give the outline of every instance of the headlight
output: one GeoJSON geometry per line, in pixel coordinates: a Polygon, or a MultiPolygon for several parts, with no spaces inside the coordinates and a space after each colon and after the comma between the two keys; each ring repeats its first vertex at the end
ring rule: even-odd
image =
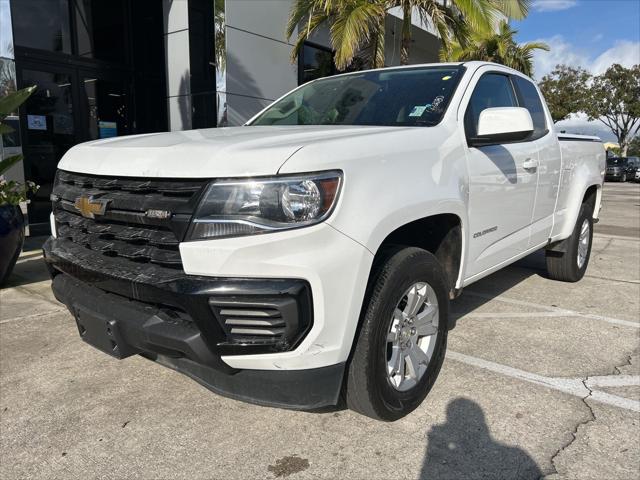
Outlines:
{"type": "Polygon", "coordinates": [[[339,170],[313,174],[264,178],[221,180],[214,181],[209,185],[193,220],[188,235],[189,240],[249,235],[308,226],[325,220],[330,214],[337,200],[341,184],[342,174],[339,170]]]}

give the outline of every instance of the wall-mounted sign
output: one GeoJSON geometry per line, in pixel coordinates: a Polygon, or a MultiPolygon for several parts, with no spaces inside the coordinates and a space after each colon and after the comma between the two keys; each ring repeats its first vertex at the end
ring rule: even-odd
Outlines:
{"type": "Polygon", "coordinates": [[[98,121],[99,133],[99,138],[109,138],[117,136],[117,122],[102,121],[98,121]]]}
{"type": "Polygon", "coordinates": [[[42,115],[27,115],[28,129],[33,130],[42,130],[46,131],[47,127],[46,116],[42,115]]]}

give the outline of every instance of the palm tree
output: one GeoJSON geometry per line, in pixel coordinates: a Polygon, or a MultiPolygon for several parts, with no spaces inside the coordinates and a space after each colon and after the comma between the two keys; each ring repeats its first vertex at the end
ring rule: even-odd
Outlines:
{"type": "Polygon", "coordinates": [[[481,31],[486,32],[491,30],[497,16],[501,13],[511,18],[519,19],[526,16],[531,0],[296,0],[291,11],[286,31],[288,39],[299,26],[299,31],[292,54],[292,59],[296,59],[303,44],[321,25],[329,24],[332,45],[336,53],[335,59],[336,67],[340,70],[347,68],[358,53],[364,52],[372,68],[384,66],[384,29],[386,13],[391,9],[398,7],[403,11],[401,38],[401,64],[408,64],[412,26],[412,13],[416,12],[424,24],[432,26],[438,33],[446,51],[454,43],[466,45],[471,32],[481,31]]]}
{"type": "Polygon", "coordinates": [[[549,50],[549,46],[542,42],[531,42],[519,45],[514,38],[517,32],[510,27],[508,23],[503,21],[500,24],[498,33],[477,32],[471,36],[471,43],[464,45],[454,42],[449,50],[441,49],[440,56],[441,61],[461,61],[478,60],[489,61],[502,64],[520,71],[531,77],[533,73],[533,54],[535,50],[549,50]]]}
{"type": "Polygon", "coordinates": [[[384,31],[385,1],[381,0],[296,0],[290,14],[286,30],[287,39],[291,37],[297,26],[299,31],[292,53],[292,60],[296,59],[305,41],[322,25],[329,24],[330,30],[331,42],[335,51],[335,65],[340,70],[344,70],[350,65],[355,56],[363,50],[372,68],[384,66],[384,31]]]}

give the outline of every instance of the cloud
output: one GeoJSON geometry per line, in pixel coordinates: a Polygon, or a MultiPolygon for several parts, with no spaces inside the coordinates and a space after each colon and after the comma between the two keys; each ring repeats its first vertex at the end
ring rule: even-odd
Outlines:
{"type": "Polygon", "coordinates": [[[556,124],[558,131],[563,131],[567,133],[586,135],[598,136],[605,142],[617,142],[617,139],[609,128],[599,121],[589,121],[586,115],[582,113],[572,114],[571,117],[556,124]]]}
{"type": "Polygon", "coordinates": [[[556,11],[565,10],[573,7],[577,4],[577,0],[535,0],[532,5],[533,10],[540,12],[556,11]]]}
{"type": "MultiPolygon", "coordinates": [[[[550,38],[538,40],[546,42],[551,48],[550,52],[538,51],[534,52],[534,65],[535,79],[539,80],[546,74],[552,71],[557,64],[564,64],[576,67],[582,67],[593,75],[603,74],[613,63],[619,63],[627,68],[640,63],[640,42],[634,42],[626,40],[616,41],[613,46],[598,55],[591,54],[587,47],[579,48],[568,42],[559,34],[550,38]]],[[[617,141],[611,130],[599,121],[591,121],[583,114],[577,114],[557,124],[559,130],[564,130],[570,133],[593,135],[598,136],[605,141],[617,141]]]]}
{"type": "Polygon", "coordinates": [[[556,35],[550,38],[536,40],[546,42],[550,47],[550,52],[536,51],[534,55],[534,70],[536,79],[540,79],[555,68],[559,64],[564,64],[576,67],[581,67],[595,75],[604,73],[608,67],[615,63],[629,67],[640,63],[640,42],[634,42],[627,40],[616,41],[612,47],[596,56],[591,55],[589,50],[577,47],[567,41],[560,35],[556,35]]]}
{"type": "Polygon", "coordinates": [[[612,48],[608,49],[597,57],[595,59],[587,69],[594,74],[600,74],[605,72],[612,64],[617,63],[627,68],[640,63],[640,42],[635,42],[624,40],[622,41],[617,41],[612,48]]]}

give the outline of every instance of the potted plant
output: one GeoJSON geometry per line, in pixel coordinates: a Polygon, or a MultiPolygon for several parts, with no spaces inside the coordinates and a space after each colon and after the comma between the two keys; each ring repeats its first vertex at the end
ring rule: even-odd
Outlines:
{"type": "MultiPolygon", "coordinates": [[[[21,183],[11,180],[7,180],[4,176],[11,167],[22,160],[22,155],[0,156],[0,285],[3,285],[11,273],[23,246],[25,220],[20,206],[21,202],[26,202],[28,193],[36,191],[38,187],[32,182],[21,183]]],[[[10,133],[14,130],[4,122],[5,118],[17,109],[31,94],[36,87],[30,87],[8,94],[0,99],[0,135],[10,133]]]]}

